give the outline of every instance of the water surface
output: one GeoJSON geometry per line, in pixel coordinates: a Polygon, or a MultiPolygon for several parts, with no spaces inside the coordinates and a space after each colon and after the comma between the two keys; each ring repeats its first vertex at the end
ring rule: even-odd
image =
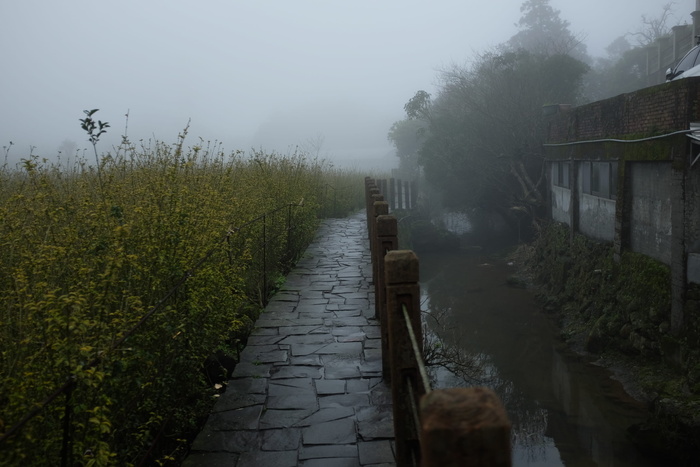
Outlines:
{"type": "Polygon", "coordinates": [[[638,451],[627,437],[626,428],[647,419],[646,407],[630,398],[606,370],[591,364],[587,358],[573,354],[564,346],[552,321],[538,307],[530,290],[508,286],[508,278],[514,273],[513,268],[502,262],[491,262],[476,255],[434,254],[420,254],[422,306],[435,319],[427,318],[427,325],[443,342],[443,348],[449,357],[467,363],[460,373],[472,379],[467,382],[454,372],[436,367],[432,372],[436,388],[470,385],[485,385],[493,388],[503,401],[513,426],[513,466],[641,466],[654,465],[638,451]]]}

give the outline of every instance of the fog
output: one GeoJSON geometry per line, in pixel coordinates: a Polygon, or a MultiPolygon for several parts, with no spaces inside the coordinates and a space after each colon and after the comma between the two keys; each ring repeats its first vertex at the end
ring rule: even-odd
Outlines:
{"type": "MultiPolygon", "coordinates": [[[[404,117],[403,105],[419,88],[433,93],[438,70],[454,63],[465,63],[476,54],[508,40],[517,30],[521,0],[482,1],[442,0],[430,4],[415,0],[360,0],[352,2],[297,0],[240,1],[126,0],[115,1],[55,0],[5,1],[0,4],[0,58],[0,146],[10,147],[9,160],[14,162],[33,154],[54,160],[61,148],[84,148],[90,144],[78,121],[84,109],[101,109],[94,117],[112,124],[97,150],[107,152],[122,139],[128,111],[128,137],[133,141],[156,139],[173,143],[189,121],[188,144],[218,140],[226,151],[256,148],[287,153],[299,148],[335,161],[336,165],[363,168],[391,166],[396,159],[385,135],[393,122],[404,117]]],[[[641,29],[641,16],[658,17],[665,0],[550,0],[574,33],[582,35],[592,57],[605,56],[605,47],[622,34],[641,29]]],[[[694,0],[676,0],[671,25],[691,22],[690,12],[696,8],[694,0]]]]}

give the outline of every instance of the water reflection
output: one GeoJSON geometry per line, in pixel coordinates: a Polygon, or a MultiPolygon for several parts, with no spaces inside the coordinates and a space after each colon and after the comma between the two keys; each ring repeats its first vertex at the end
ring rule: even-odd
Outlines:
{"type": "Polygon", "coordinates": [[[529,291],[508,286],[507,279],[512,272],[507,265],[490,263],[476,256],[422,254],[420,258],[423,309],[428,311],[425,320],[429,342],[426,346],[429,358],[438,365],[431,369],[434,387],[481,385],[492,387],[503,401],[513,425],[513,465],[532,466],[634,466],[652,465],[634,447],[626,436],[626,428],[647,418],[645,408],[627,396],[618,383],[610,378],[607,372],[568,352],[556,337],[557,331],[548,318],[541,313],[529,291]]]}

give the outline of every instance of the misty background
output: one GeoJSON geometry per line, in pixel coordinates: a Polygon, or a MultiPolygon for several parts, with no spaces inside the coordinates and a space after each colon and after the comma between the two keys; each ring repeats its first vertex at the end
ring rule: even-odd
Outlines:
{"type": "MultiPolygon", "coordinates": [[[[0,143],[11,164],[32,154],[52,161],[90,146],[79,122],[84,109],[100,108],[95,117],[112,125],[97,147],[100,152],[108,152],[122,140],[128,112],[128,138],[133,142],[154,139],[173,143],[190,120],[187,145],[218,141],[225,151],[259,149],[287,154],[296,148],[333,161],[336,166],[361,169],[388,168],[398,164],[387,135],[392,123],[405,117],[403,106],[419,89],[433,92],[438,71],[453,64],[466,64],[478,53],[495,47],[516,33],[522,0],[485,1],[443,0],[434,3],[400,0],[342,2],[305,0],[264,2],[155,0],[143,1],[26,0],[0,3],[3,25],[0,29],[0,143]]],[[[641,16],[656,17],[667,2],[656,0],[551,0],[551,5],[583,40],[591,57],[606,57],[606,47],[619,36],[642,29],[641,16]]],[[[675,0],[669,25],[689,23],[696,3],[692,0],[675,0]]]]}

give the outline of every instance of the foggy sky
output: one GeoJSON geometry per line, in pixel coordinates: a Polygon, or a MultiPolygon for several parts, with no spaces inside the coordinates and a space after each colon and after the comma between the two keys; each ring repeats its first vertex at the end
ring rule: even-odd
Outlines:
{"type": "MultiPolygon", "coordinates": [[[[475,55],[508,40],[516,31],[522,0],[439,0],[431,3],[414,0],[269,0],[265,1],[183,0],[5,0],[0,5],[0,147],[12,141],[11,162],[28,156],[30,145],[40,157],[54,158],[62,142],[68,140],[85,149],[89,144],[78,122],[83,109],[100,108],[95,117],[112,125],[97,150],[108,152],[125,131],[125,114],[129,111],[128,134],[132,141],[153,138],[172,143],[191,118],[188,145],[218,139],[226,150],[261,148],[285,153],[309,141],[324,141],[319,155],[363,165],[393,152],[386,135],[391,123],[404,117],[403,105],[420,88],[433,93],[438,70],[454,63],[465,64],[475,55]]],[[[572,32],[583,35],[591,56],[605,56],[604,48],[616,37],[641,28],[641,16],[658,17],[665,0],[551,0],[551,4],[570,23],[572,32]]],[[[690,22],[694,0],[676,0],[675,16],[669,25],[690,22]]]]}

